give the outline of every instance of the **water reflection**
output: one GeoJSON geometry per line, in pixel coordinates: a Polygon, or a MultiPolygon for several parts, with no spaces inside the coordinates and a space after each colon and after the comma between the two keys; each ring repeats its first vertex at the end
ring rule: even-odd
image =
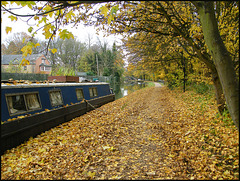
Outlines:
{"type": "Polygon", "coordinates": [[[137,82],[139,83],[132,82],[134,83],[129,83],[121,84],[117,83],[113,84],[110,84],[111,88],[113,88],[113,90],[115,94],[115,99],[118,99],[123,97],[135,91],[145,87],[147,86],[147,83],[142,82],[144,83],[137,82]]]}

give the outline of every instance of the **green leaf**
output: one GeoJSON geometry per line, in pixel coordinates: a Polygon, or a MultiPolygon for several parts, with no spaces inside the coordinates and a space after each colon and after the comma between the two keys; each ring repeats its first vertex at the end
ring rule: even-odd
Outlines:
{"type": "Polygon", "coordinates": [[[60,38],[64,40],[65,38],[69,39],[70,38],[74,39],[74,38],[73,34],[65,29],[63,30],[59,33],[60,38]]]}
{"type": "Polygon", "coordinates": [[[28,30],[29,33],[31,33],[33,29],[32,27],[29,27],[28,30]]]}
{"type": "Polygon", "coordinates": [[[116,13],[119,9],[118,5],[117,5],[113,7],[112,6],[111,13],[112,14],[116,13]]]}

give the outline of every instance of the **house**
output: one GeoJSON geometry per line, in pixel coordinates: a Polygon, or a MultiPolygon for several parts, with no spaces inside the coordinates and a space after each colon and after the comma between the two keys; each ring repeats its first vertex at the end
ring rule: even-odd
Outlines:
{"type": "Polygon", "coordinates": [[[34,73],[38,74],[39,73],[46,74],[50,74],[51,72],[52,67],[50,61],[49,62],[45,55],[41,54],[36,54],[28,55],[25,59],[29,60],[30,64],[29,65],[27,64],[24,66],[20,66],[20,64],[23,58],[21,53],[20,55],[1,55],[1,68],[2,72],[8,72],[11,70],[16,70],[16,73],[34,73]]]}

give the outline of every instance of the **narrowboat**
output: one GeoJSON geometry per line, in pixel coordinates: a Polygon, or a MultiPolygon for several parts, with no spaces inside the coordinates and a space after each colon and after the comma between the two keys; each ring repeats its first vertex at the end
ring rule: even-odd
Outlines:
{"type": "Polygon", "coordinates": [[[20,84],[1,84],[1,154],[2,154],[7,150],[17,146],[32,137],[34,137],[51,128],[68,121],[87,112],[107,103],[115,100],[115,95],[107,82],[97,82],[95,83],[89,82],[87,83],[42,83],[20,84]]]}

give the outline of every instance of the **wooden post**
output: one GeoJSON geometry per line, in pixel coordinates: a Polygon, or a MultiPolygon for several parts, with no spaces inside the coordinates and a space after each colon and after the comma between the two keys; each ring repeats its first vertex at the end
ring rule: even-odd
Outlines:
{"type": "Polygon", "coordinates": [[[186,85],[185,87],[186,83],[186,70],[185,63],[185,59],[183,55],[183,51],[180,53],[182,53],[182,57],[183,71],[184,75],[183,84],[183,92],[185,92],[185,89],[186,85]]]}

